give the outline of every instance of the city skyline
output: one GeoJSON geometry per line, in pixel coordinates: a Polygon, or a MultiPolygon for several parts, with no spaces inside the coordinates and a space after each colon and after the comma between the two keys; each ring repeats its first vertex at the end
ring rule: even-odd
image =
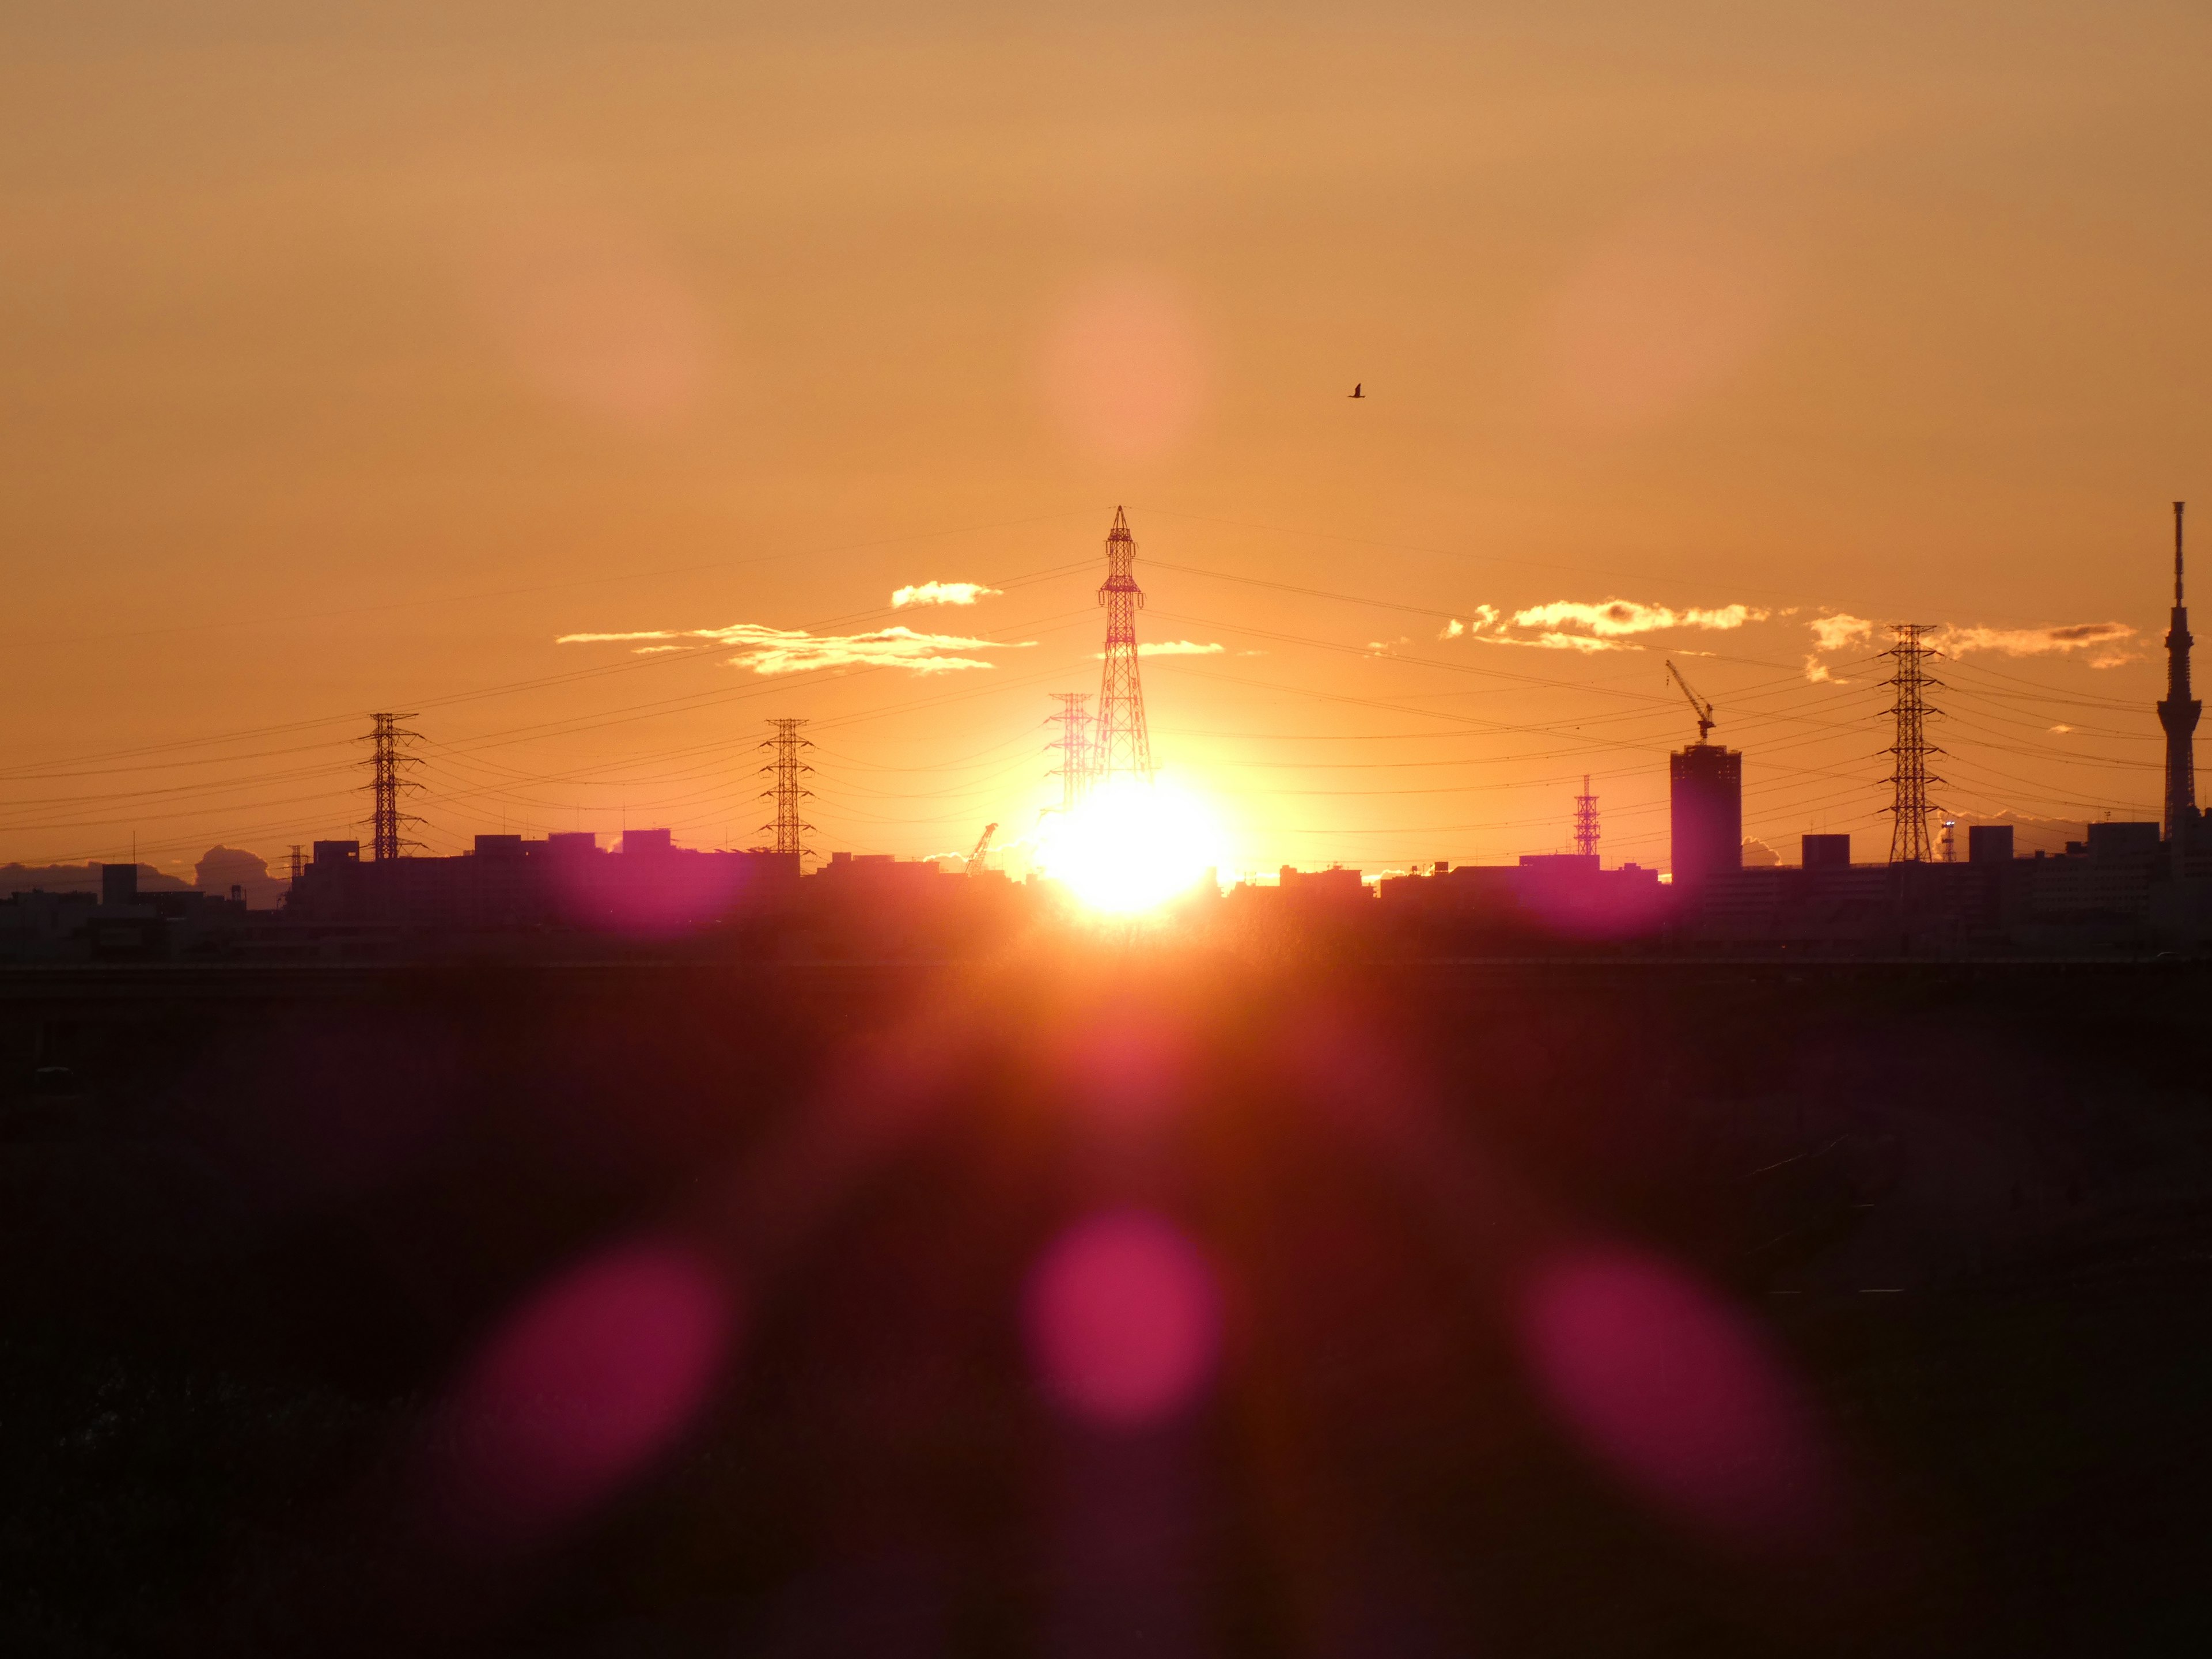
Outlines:
{"type": "Polygon", "coordinates": [[[1952,812],[2068,823],[2157,817],[2167,503],[2200,494],[2212,343],[2191,282],[2212,241],[2194,156],[2212,152],[2187,74],[2204,25],[2143,7],[1987,31],[1783,7],[1756,18],[1462,20],[1405,5],[1357,30],[1231,7],[1117,25],[916,22],[895,40],[822,21],[723,24],[664,7],[619,27],[238,13],[202,40],[60,19],[8,23],[18,166],[0,182],[21,253],[0,281],[8,445],[0,482],[18,599],[5,661],[0,860],[76,862],[143,854],[173,872],[221,843],[280,861],[290,844],[349,832],[369,712],[419,710],[425,845],[450,852],[479,831],[672,827],[691,845],[752,845],[755,744],[771,716],[813,721],[822,848],[949,854],[1054,802],[1050,692],[1096,685],[1097,537],[1126,502],[1147,584],[1146,680],[1158,762],[1211,799],[1239,869],[1510,859],[1567,846],[1583,775],[1602,800],[1607,860],[1665,860],[1666,755],[1689,735],[1660,665],[1680,658],[1745,756],[1745,833],[1788,854],[1802,831],[1885,834],[1878,625],[1914,620],[1963,647],[1941,732],[1952,812]],[[761,653],[797,646],[821,666],[764,676],[761,653]]]}

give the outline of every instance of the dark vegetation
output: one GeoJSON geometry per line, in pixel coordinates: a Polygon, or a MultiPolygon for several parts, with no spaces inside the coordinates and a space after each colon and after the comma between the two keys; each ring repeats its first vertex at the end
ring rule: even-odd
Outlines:
{"type": "Polygon", "coordinates": [[[2210,976],[2189,966],[1943,968],[1573,965],[1325,975],[1139,955],[1108,973],[1024,961],[978,969],[618,968],[264,974],[98,969],[0,983],[0,1650],[12,1654],[415,1653],[632,1655],[2100,1653],[2200,1651],[2212,1631],[2202,1571],[2212,1458],[2212,1146],[2201,1033],[2210,976]],[[1552,1420],[1516,1350],[1509,1286],[1547,1239],[1637,1240],[1720,1287],[1771,1334],[1820,1400],[1855,1491],[1852,1527],[1815,1548],[1772,1555],[1696,1536],[1625,1490],[1552,1420]],[[501,1313],[583,1252],[647,1230],[690,1238],[744,1285],[744,1349],[675,1450],[557,1537],[495,1559],[454,1552],[424,1528],[413,1470],[446,1383],[501,1313]],[[1030,1378],[1017,1312],[1029,1264],[1071,1216],[1115,1202],[1171,1215],[1221,1266],[1228,1358],[1208,1403],[1167,1429],[1120,1438],[1062,1421],[1030,1378]]]}

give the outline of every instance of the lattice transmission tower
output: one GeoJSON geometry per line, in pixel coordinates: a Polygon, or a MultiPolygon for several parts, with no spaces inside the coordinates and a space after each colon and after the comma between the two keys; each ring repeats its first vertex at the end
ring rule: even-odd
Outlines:
{"type": "Polygon", "coordinates": [[[1144,595],[1133,574],[1135,544],[1119,506],[1106,543],[1109,574],[1097,597],[1108,613],[1099,705],[1089,781],[1102,787],[1120,777],[1131,777],[1149,785],[1154,774],[1140,681],[1135,613],[1144,606],[1144,595]]]}
{"type": "Polygon", "coordinates": [[[1574,844],[1577,854],[1585,856],[1597,856],[1600,834],[1597,798],[1589,792],[1589,775],[1585,775],[1582,791],[1576,798],[1574,824],[1574,844]]]}
{"type": "Polygon", "coordinates": [[[773,759],[760,770],[773,776],[773,787],[762,794],[775,800],[775,816],[772,824],[761,826],[775,832],[774,852],[810,856],[803,837],[815,828],[802,820],[800,803],[812,793],[803,787],[802,778],[813,769],[800,760],[800,751],[812,744],[799,735],[799,728],[809,722],[803,719],[772,719],[768,721],[774,734],[758,746],[774,750],[773,759]]]}
{"type": "Polygon", "coordinates": [[[398,859],[404,848],[421,845],[404,834],[404,827],[421,823],[421,818],[399,810],[401,792],[417,790],[421,787],[404,770],[421,763],[404,746],[420,735],[398,726],[398,720],[414,717],[386,712],[373,714],[373,731],[366,739],[372,746],[371,755],[363,763],[372,770],[371,782],[366,787],[373,797],[371,827],[372,860],[380,862],[398,859]]]}
{"type": "Polygon", "coordinates": [[[1072,812],[1086,793],[1091,773],[1091,716],[1087,708],[1089,693],[1064,692],[1051,694],[1062,706],[1061,712],[1049,718],[1049,723],[1060,726],[1060,735],[1049,746],[1059,751],[1060,763],[1049,775],[1059,775],[1063,784],[1063,797],[1060,810],[1063,814],[1072,812]]]}
{"type": "Polygon", "coordinates": [[[1894,740],[1887,752],[1893,758],[1893,803],[1887,810],[1894,817],[1890,862],[1930,862],[1934,849],[1927,821],[1936,808],[1929,798],[1929,785],[1944,781],[1929,771],[1929,758],[1944,752],[1927,739],[1926,720],[1942,713],[1927,703],[1926,692],[1942,684],[1926,672],[1927,659],[1941,654],[1924,640],[1932,629],[1927,624],[1894,623],[1894,643],[1883,655],[1895,661],[1895,672],[1886,683],[1893,690],[1894,740]]]}

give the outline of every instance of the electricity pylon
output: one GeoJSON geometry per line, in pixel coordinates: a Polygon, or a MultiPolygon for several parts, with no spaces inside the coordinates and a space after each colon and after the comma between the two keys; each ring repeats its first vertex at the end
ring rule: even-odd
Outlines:
{"type": "Polygon", "coordinates": [[[775,835],[774,852],[810,857],[803,837],[815,827],[802,821],[800,802],[812,793],[804,787],[800,779],[813,769],[800,760],[800,750],[813,745],[799,735],[799,728],[809,722],[803,719],[772,719],[768,721],[774,735],[758,746],[775,750],[773,759],[760,770],[773,776],[773,787],[762,794],[775,800],[775,817],[771,826],[775,835]]]}

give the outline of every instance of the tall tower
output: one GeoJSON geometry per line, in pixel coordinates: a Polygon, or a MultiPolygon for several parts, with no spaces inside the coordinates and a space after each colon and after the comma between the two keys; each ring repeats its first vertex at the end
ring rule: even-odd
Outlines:
{"type": "Polygon", "coordinates": [[[1050,694],[1063,705],[1060,714],[1049,717],[1049,723],[1060,726],[1060,735],[1050,746],[1060,751],[1060,763],[1054,770],[1063,781],[1062,814],[1072,812],[1086,793],[1091,769],[1091,717],[1088,710],[1089,694],[1067,692],[1050,694]]]}
{"type": "Polygon", "coordinates": [[[1091,756],[1091,782],[1104,787],[1118,777],[1131,777],[1150,785],[1153,772],[1140,681],[1134,613],[1144,605],[1144,596],[1133,574],[1134,543],[1119,506],[1106,543],[1109,567],[1107,580],[1098,591],[1098,603],[1109,611],[1100,701],[1091,756]]]}
{"type": "Polygon", "coordinates": [[[1600,834],[1596,797],[1589,792],[1589,777],[1585,774],[1582,793],[1577,795],[1574,823],[1574,842],[1576,852],[1582,856],[1597,856],[1600,834]]]}
{"type": "Polygon", "coordinates": [[[793,854],[803,860],[808,854],[802,838],[815,827],[801,820],[799,802],[811,795],[800,781],[812,769],[800,760],[800,750],[812,745],[799,735],[799,728],[809,722],[803,719],[772,719],[768,721],[774,734],[758,746],[774,750],[773,760],[760,770],[773,776],[773,787],[762,794],[775,800],[775,814],[771,826],[775,833],[774,852],[793,854]]]}
{"type": "Polygon", "coordinates": [[[420,818],[399,811],[400,792],[421,787],[402,769],[419,763],[419,758],[409,753],[403,746],[420,735],[397,726],[397,720],[410,717],[387,712],[373,714],[372,753],[366,763],[372,770],[372,859],[378,863],[398,859],[403,848],[417,845],[402,836],[402,826],[420,823],[420,818]]]}
{"type": "Polygon", "coordinates": [[[1894,659],[1897,669],[1887,683],[1896,692],[1892,711],[1895,722],[1894,741],[1887,752],[1893,757],[1893,802],[1888,811],[1894,817],[1890,862],[1929,862],[1933,851],[1927,820],[1934,808],[1928,796],[1929,784],[1944,781],[1928,771],[1929,758],[1943,752],[1926,738],[1926,718],[1942,714],[1926,703],[1926,690],[1942,685],[1926,672],[1926,659],[1939,653],[1924,641],[1929,624],[1894,623],[1894,644],[1884,655],[1894,659]]]}
{"type": "Polygon", "coordinates": [[[2175,501],[2174,507],[2174,600],[2166,645],[2169,654],[2167,697],[2155,706],[2166,736],[2164,805],[2164,832],[2179,856],[2183,843],[2193,834],[2197,820],[2194,785],[2193,736],[2201,712],[2201,702],[2191,697],[2190,653],[2193,641],[2188,629],[2183,582],[2183,539],[2185,502],[2175,501]]]}

